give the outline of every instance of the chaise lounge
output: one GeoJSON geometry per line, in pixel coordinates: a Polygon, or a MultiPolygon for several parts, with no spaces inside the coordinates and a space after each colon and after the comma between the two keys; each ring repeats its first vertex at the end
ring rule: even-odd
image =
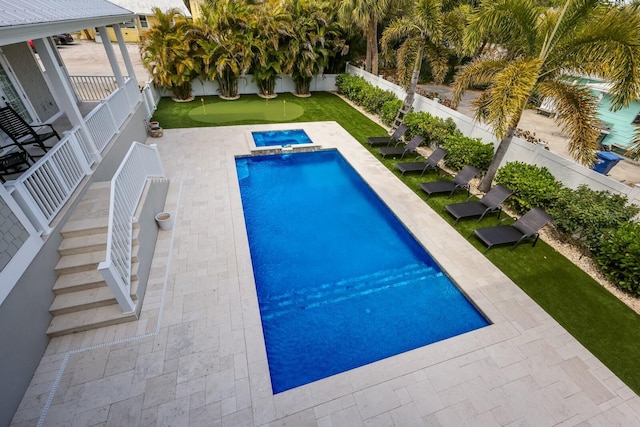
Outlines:
{"type": "Polygon", "coordinates": [[[407,154],[416,152],[416,150],[424,140],[424,136],[416,135],[403,147],[383,147],[378,149],[379,152],[384,159],[387,156],[400,156],[401,159],[407,154]]]}
{"type": "Polygon", "coordinates": [[[433,153],[422,162],[408,162],[400,163],[396,164],[396,168],[401,171],[402,175],[408,172],[421,172],[421,176],[429,169],[438,170],[438,163],[449,153],[442,148],[438,148],[432,152],[433,153]]]}
{"type": "Polygon", "coordinates": [[[408,129],[407,125],[401,124],[390,136],[368,137],[366,139],[367,143],[372,147],[381,146],[389,146],[400,143],[402,138],[408,129]]]}
{"type": "Polygon", "coordinates": [[[449,198],[455,191],[465,189],[466,189],[469,194],[469,188],[470,182],[474,177],[480,173],[480,170],[472,166],[469,165],[465,167],[454,176],[453,180],[442,180],[431,182],[420,183],[419,185],[422,190],[426,192],[429,198],[432,194],[441,193],[449,193],[449,198]]]}
{"type": "Polygon", "coordinates": [[[485,252],[495,245],[512,244],[511,250],[525,240],[533,239],[534,248],[539,238],[539,230],[551,221],[553,218],[548,214],[539,208],[533,208],[511,225],[501,225],[473,230],[473,234],[487,246],[485,252]]]}
{"type": "Polygon", "coordinates": [[[478,201],[467,201],[462,203],[458,203],[445,205],[445,209],[455,218],[455,223],[456,223],[463,218],[479,216],[478,222],[488,213],[498,212],[498,217],[499,219],[502,209],[502,203],[514,192],[509,189],[501,185],[496,185],[478,201]]]}

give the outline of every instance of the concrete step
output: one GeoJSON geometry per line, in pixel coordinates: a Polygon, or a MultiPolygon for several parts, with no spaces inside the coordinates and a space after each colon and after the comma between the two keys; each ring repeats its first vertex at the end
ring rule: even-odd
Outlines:
{"type": "MultiPolygon", "coordinates": [[[[78,254],[92,252],[106,249],[107,239],[107,232],[104,233],[90,234],[73,237],[64,238],[58,249],[61,256],[73,255],[78,254]]],[[[135,222],[133,230],[133,243],[135,247],[138,244],[139,228],[135,226],[138,224],[135,222]]]]}
{"type": "Polygon", "coordinates": [[[57,295],[54,300],[49,309],[50,313],[55,316],[114,304],[116,301],[114,296],[110,289],[105,285],[95,288],[65,293],[57,295]]]}
{"type": "MultiPolygon", "coordinates": [[[[60,275],[92,270],[96,270],[101,262],[106,260],[106,250],[102,249],[102,250],[90,252],[62,256],[55,268],[56,272],[60,275]]],[[[132,253],[132,264],[137,262],[137,247],[134,247],[132,253]]]]}
{"type": "Polygon", "coordinates": [[[47,335],[54,337],[73,333],[122,323],[136,320],[137,316],[133,313],[123,314],[121,308],[116,304],[109,305],[98,307],[76,312],[58,315],[53,318],[47,331],[47,335]]]}
{"type": "MultiPolygon", "coordinates": [[[[106,286],[101,274],[97,269],[88,270],[59,275],[53,287],[53,290],[56,295],[84,290],[97,288],[101,286],[106,286]]],[[[132,264],[131,272],[132,290],[133,288],[133,283],[139,279],[137,273],[138,271],[139,263],[136,262],[132,264]]]]}
{"type": "Polygon", "coordinates": [[[106,234],[108,229],[108,216],[106,217],[91,217],[74,220],[69,220],[64,226],[61,231],[63,238],[68,238],[98,234],[106,234]]]}

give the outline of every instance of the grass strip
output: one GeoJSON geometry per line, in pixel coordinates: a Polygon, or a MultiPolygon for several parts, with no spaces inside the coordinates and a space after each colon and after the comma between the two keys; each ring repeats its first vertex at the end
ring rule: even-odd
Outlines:
{"type": "MultiPolygon", "coordinates": [[[[543,241],[539,241],[535,248],[525,243],[512,251],[507,247],[493,248],[485,256],[633,390],[640,395],[640,333],[640,316],[632,310],[564,256],[543,241]]],[[[414,175],[402,176],[395,168],[396,160],[380,158],[375,148],[371,149],[365,142],[367,136],[386,135],[386,130],[335,95],[324,92],[314,92],[310,98],[297,98],[289,94],[281,94],[275,99],[296,102],[304,107],[304,113],[290,122],[336,121],[360,142],[463,236],[468,236],[475,228],[495,225],[498,221],[495,214],[479,223],[474,219],[461,221],[454,225],[453,220],[443,209],[445,204],[466,201],[466,193],[460,192],[452,197],[435,195],[428,199],[417,185],[422,182],[440,179],[434,171],[422,177],[414,175]]],[[[183,104],[164,99],[160,103],[153,119],[159,121],[164,128],[204,127],[208,124],[189,119],[189,112],[197,104],[189,103],[183,104]]],[[[273,123],[269,121],[251,119],[228,122],[227,125],[241,125],[273,123]]],[[[484,246],[473,237],[468,240],[479,250],[484,251],[484,246]]],[[[230,102],[211,97],[210,102],[230,102]]]]}

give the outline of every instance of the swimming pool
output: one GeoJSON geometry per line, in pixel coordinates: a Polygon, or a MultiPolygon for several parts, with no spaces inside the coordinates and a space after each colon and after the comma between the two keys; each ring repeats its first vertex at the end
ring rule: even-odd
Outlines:
{"type": "Polygon", "coordinates": [[[257,147],[274,146],[281,146],[301,144],[309,144],[313,142],[304,131],[305,130],[299,129],[293,130],[282,130],[270,131],[252,132],[253,139],[257,147]]]}
{"type": "Polygon", "coordinates": [[[319,152],[237,158],[236,162],[273,391],[277,393],[441,340],[486,326],[488,322],[464,296],[386,206],[335,149],[319,152]]]}

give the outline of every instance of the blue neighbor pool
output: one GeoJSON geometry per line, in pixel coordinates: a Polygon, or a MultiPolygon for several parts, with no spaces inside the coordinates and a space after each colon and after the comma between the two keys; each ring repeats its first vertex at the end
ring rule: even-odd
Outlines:
{"type": "Polygon", "coordinates": [[[312,141],[305,132],[304,130],[300,129],[294,130],[278,130],[274,131],[252,132],[253,139],[257,147],[274,146],[281,146],[301,144],[310,144],[312,141]]]}
{"type": "Polygon", "coordinates": [[[336,150],[238,158],[236,163],[263,328],[273,392],[277,393],[441,340],[486,326],[488,322],[452,282],[380,199],[336,150]]]}

